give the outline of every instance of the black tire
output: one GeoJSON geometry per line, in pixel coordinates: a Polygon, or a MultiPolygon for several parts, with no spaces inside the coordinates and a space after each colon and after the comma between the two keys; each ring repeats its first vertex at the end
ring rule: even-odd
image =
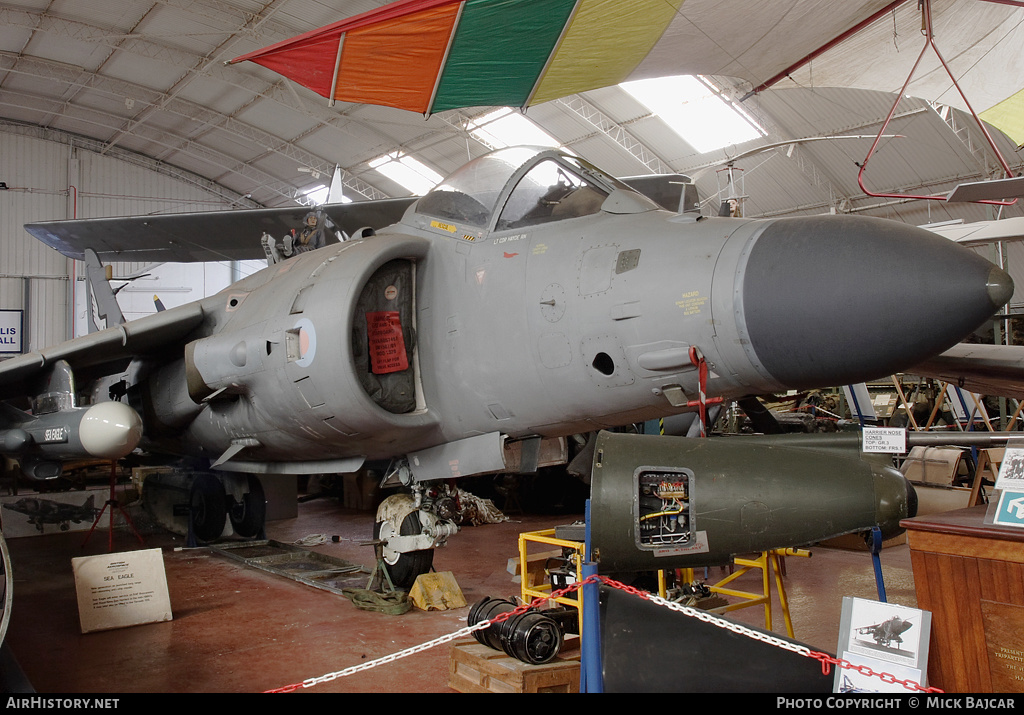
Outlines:
{"type": "MultiPolygon", "coordinates": [[[[393,585],[397,588],[409,590],[419,575],[427,573],[431,570],[434,552],[433,548],[397,554],[393,564],[385,556],[385,563],[393,585]]],[[[399,531],[400,536],[420,534],[422,527],[418,511],[413,511],[404,518],[399,531]]],[[[373,536],[375,540],[380,538],[383,522],[375,522],[373,536]]]]}
{"type": "Polygon", "coordinates": [[[240,536],[246,538],[254,537],[260,534],[264,528],[266,516],[266,500],[264,491],[259,478],[253,475],[247,475],[248,491],[242,497],[242,502],[232,500],[232,504],[228,513],[234,531],[240,536]]]}
{"type": "Polygon", "coordinates": [[[200,474],[194,480],[191,488],[190,497],[192,528],[194,536],[202,542],[212,542],[222,535],[227,518],[226,496],[221,482],[211,474],[200,474]]]}

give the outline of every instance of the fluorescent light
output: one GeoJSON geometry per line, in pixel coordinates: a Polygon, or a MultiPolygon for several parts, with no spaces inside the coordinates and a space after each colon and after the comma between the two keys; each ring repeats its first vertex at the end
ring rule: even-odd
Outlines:
{"type": "Polygon", "coordinates": [[[419,161],[410,156],[395,152],[368,161],[369,166],[407,189],[414,195],[421,195],[425,194],[442,180],[441,176],[419,161]]]}
{"type": "Polygon", "coordinates": [[[529,146],[560,147],[559,142],[545,132],[537,125],[523,115],[508,108],[501,108],[469,122],[468,127],[470,133],[482,143],[493,149],[498,149],[513,146],[529,146]]]}
{"type": "Polygon", "coordinates": [[[707,153],[723,147],[738,144],[765,136],[767,132],[737,104],[724,97],[713,84],[705,79],[691,76],[675,76],[623,83],[619,85],[655,114],[661,117],[672,129],[701,153],[707,153]]]}

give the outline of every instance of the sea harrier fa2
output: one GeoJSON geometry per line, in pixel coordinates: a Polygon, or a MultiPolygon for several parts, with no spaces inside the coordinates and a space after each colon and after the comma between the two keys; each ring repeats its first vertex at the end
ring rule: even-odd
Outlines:
{"type": "MultiPolygon", "coordinates": [[[[137,417],[109,423],[117,458],[133,451],[181,460],[194,473],[203,473],[201,539],[217,538],[228,516],[240,523],[259,505],[257,476],[344,473],[382,464],[390,484],[403,484],[411,494],[389,497],[378,512],[377,529],[397,581],[429,568],[433,549],[458,530],[460,503],[452,478],[500,472],[529,472],[568,460],[567,437],[705,408],[710,402],[817,386],[842,385],[893,374],[951,347],[990,317],[1012,294],[1009,275],[955,243],[921,229],[881,219],[847,216],[762,219],[702,217],[682,176],[619,180],[562,151],[506,148],[472,161],[421,198],[324,206],[342,239],[276,262],[213,296],[0,363],[0,397],[35,400],[34,415],[5,415],[4,450],[41,478],[58,475],[72,438],[58,447],[32,432],[33,419],[50,423],[115,398],[137,417]]],[[[151,260],[215,260],[265,257],[261,236],[275,233],[282,209],[32,224],[28,231],[70,257],[81,258],[88,247],[104,261],[131,259],[133,246],[151,260]]],[[[778,523],[807,517],[776,515],[772,501],[754,496],[765,468],[752,458],[703,500],[701,472],[659,449],[648,475],[656,506],[644,513],[644,531],[660,518],[701,531],[701,513],[723,499],[736,503],[736,527],[763,537],[745,547],[769,548],[791,537],[778,523]]],[[[804,480],[797,488],[831,507],[815,530],[818,537],[896,523],[912,507],[902,480],[875,493],[876,482],[902,478],[864,466],[855,480],[804,480]],[[838,518],[846,501],[843,489],[866,495],[871,507],[859,524],[838,518]]],[[[707,519],[706,542],[717,539],[713,520],[707,519]]]]}
{"type": "Polygon", "coordinates": [[[91,495],[80,505],[76,505],[54,500],[32,497],[25,497],[11,503],[4,504],[3,508],[20,513],[28,517],[28,523],[34,525],[39,532],[43,532],[45,524],[55,524],[62,531],[68,531],[72,522],[76,524],[93,520],[97,516],[98,510],[95,506],[95,495],[91,495]]]}

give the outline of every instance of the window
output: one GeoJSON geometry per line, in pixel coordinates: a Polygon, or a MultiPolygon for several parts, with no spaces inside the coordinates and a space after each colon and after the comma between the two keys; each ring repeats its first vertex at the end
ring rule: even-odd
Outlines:
{"type": "Polygon", "coordinates": [[[537,154],[538,149],[531,147],[512,147],[493,152],[471,161],[449,177],[444,183],[437,186],[417,203],[417,211],[429,215],[484,226],[489,219],[501,192],[511,176],[520,166],[537,154]]]}
{"type": "Polygon", "coordinates": [[[715,85],[704,77],[684,76],[675,76],[622,83],[618,85],[661,118],[679,135],[701,153],[707,153],[723,147],[741,143],[766,136],[767,132],[746,112],[736,103],[725,97],[715,85]]]}
{"type": "Polygon", "coordinates": [[[408,155],[396,151],[368,162],[369,166],[386,176],[410,191],[412,195],[423,195],[441,181],[442,177],[421,162],[408,155]]]}
{"type": "Polygon", "coordinates": [[[528,118],[508,108],[502,108],[470,121],[467,128],[477,140],[493,149],[526,145],[557,148],[559,143],[528,118]]]}
{"type": "Polygon", "coordinates": [[[503,209],[496,226],[497,230],[514,229],[554,221],[594,214],[598,212],[608,195],[606,191],[587,182],[561,164],[552,160],[546,160],[540,162],[523,177],[512,191],[503,209]]]}

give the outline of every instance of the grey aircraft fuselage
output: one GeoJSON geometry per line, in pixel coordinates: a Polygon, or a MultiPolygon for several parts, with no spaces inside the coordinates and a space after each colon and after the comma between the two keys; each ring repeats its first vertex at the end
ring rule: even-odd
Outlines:
{"type": "Polygon", "coordinates": [[[765,220],[703,217],[669,211],[594,168],[556,151],[524,154],[519,150],[479,158],[408,209],[402,221],[365,238],[342,241],[275,264],[196,304],[165,311],[152,319],[196,326],[177,345],[138,360],[130,374],[129,401],[143,417],[143,446],[208,459],[221,469],[268,473],[352,472],[365,462],[407,456],[414,481],[503,470],[506,441],[555,438],[692,410],[700,388],[692,347],[708,361],[707,395],[732,399],[796,388],[845,384],[892,374],[946,349],[974,330],[1007,300],[1013,286],[1007,274],[965,249],[923,230],[880,219],[834,216],[765,220]]]}

